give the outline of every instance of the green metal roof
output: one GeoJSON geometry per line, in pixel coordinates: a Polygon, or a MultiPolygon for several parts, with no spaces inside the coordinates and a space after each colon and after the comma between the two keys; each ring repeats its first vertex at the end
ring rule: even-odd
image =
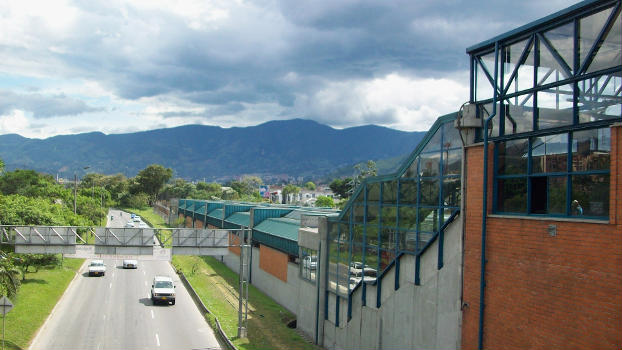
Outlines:
{"type": "Polygon", "coordinates": [[[298,231],[300,227],[300,222],[299,220],[283,218],[268,218],[252,229],[263,232],[271,235],[290,240],[296,242],[298,241],[298,231]]]}
{"type": "Polygon", "coordinates": [[[223,209],[221,208],[213,210],[209,213],[208,214],[207,216],[219,219],[222,219],[223,215],[223,209]]]}
{"type": "Polygon", "coordinates": [[[249,227],[250,223],[250,213],[248,212],[236,212],[231,215],[225,219],[225,221],[231,223],[242,226],[247,227],[249,227]]]}

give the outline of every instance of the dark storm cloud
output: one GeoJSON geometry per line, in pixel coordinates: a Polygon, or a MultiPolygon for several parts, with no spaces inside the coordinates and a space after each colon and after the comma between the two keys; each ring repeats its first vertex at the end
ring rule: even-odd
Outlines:
{"type": "MultiPolygon", "coordinates": [[[[468,69],[467,47],[568,6],[575,1],[458,1],[407,0],[389,1],[320,0],[308,1],[275,0],[252,3],[227,3],[227,15],[223,20],[205,21],[193,26],[192,20],[170,11],[157,8],[139,8],[131,3],[124,6],[102,2],[78,2],[81,13],[71,34],[59,38],[51,35],[46,38],[46,45],[64,48],[58,53],[44,51],[51,62],[60,63],[62,74],[95,80],[124,98],[133,100],[148,97],[166,95],[204,106],[206,119],[218,113],[229,114],[247,111],[245,104],[274,104],[282,108],[285,115],[302,97],[310,107],[314,105],[313,96],[333,82],[346,81],[362,81],[395,72],[405,76],[436,77],[468,69]]],[[[0,111],[19,107],[33,111],[36,116],[73,115],[94,110],[83,102],[60,96],[45,96],[33,94],[9,97],[22,102],[0,102],[0,111]]],[[[328,120],[346,114],[351,104],[358,103],[356,96],[344,101],[337,101],[334,106],[322,106],[297,112],[305,117],[328,120]]],[[[361,113],[363,122],[390,123],[396,119],[395,110],[361,113]]],[[[163,117],[198,116],[202,113],[181,112],[166,112],[163,117]]]]}
{"type": "Polygon", "coordinates": [[[95,108],[87,105],[84,101],[68,97],[63,94],[45,95],[38,93],[30,93],[22,94],[0,90],[0,115],[8,114],[12,111],[17,109],[29,112],[32,112],[34,118],[47,118],[59,116],[73,116],[89,112],[101,111],[101,108],[95,108]]]}

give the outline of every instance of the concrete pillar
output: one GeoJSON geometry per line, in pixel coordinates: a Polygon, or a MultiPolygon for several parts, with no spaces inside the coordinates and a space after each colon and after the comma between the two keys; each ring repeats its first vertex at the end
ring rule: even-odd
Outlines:
{"type": "Polygon", "coordinates": [[[318,256],[319,268],[317,276],[318,300],[317,305],[318,309],[316,313],[317,315],[316,325],[317,329],[317,345],[324,346],[324,330],[325,310],[327,285],[328,267],[328,253],[327,249],[328,245],[327,242],[328,232],[327,217],[318,217],[318,231],[320,240],[318,256]]]}

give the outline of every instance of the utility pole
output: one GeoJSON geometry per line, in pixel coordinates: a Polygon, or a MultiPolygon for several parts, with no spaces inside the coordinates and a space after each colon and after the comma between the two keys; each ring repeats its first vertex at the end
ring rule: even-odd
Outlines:
{"type": "Polygon", "coordinates": [[[78,213],[77,212],[77,175],[78,174],[74,173],[74,214],[78,213]]]}

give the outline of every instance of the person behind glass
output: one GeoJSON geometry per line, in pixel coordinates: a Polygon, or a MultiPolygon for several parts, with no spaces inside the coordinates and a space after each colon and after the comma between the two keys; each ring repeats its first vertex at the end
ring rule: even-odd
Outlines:
{"type": "Polygon", "coordinates": [[[572,205],[572,214],[578,216],[583,215],[583,209],[579,203],[578,200],[573,200],[572,205]]]}

